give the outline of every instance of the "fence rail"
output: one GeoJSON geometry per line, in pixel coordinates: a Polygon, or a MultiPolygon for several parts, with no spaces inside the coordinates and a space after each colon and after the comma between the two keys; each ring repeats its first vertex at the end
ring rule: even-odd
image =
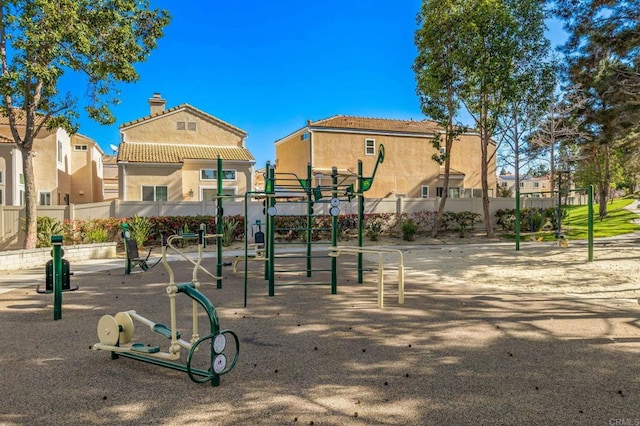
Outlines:
{"type": "MultiPolygon", "coordinates": [[[[179,216],[216,215],[216,202],[152,202],[112,200],[104,202],[63,206],[38,206],[38,216],[46,216],[61,220],[87,220],[113,217],[118,218],[126,218],[136,215],[149,217],[154,216],[179,216]]],[[[0,206],[0,250],[20,249],[24,241],[23,225],[25,214],[25,208],[20,206],[0,206]]],[[[418,199],[401,198],[395,199],[365,199],[365,213],[409,213],[421,211],[437,211],[440,198],[418,199]]],[[[446,210],[454,212],[469,211],[483,215],[482,198],[449,198],[446,203],[446,210]]],[[[279,215],[306,215],[307,206],[303,203],[293,203],[279,202],[275,204],[279,215]]],[[[224,216],[245,215],[244,198],[225,199],[223,203],[224,216]]],[[[495,213],[500,209],[515,209],[515,198],[491,198],[490,203],[491,218],[495,221],[495,213]]],[[[522,198],[521,208],[546,208],[555,206],[556,200],[551,198],[522,198]]],[[[247,203],[248,223],[254,223],[258,219],[265,223],[262,201],[253,201],[247,203]]],[[[341,214],[357,214],[357,199],[348,202],[341,202],[340,206],[341,214]]],[[[329,214],[330,204],[319,202],[314,204],[314,213],[319,214],[329,214]]],[[[572,198],[568,204],[581,201],[572,198]]]]}

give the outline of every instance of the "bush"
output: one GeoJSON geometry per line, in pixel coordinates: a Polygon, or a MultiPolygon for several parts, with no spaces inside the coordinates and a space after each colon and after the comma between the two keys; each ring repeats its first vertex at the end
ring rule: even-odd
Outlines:
{"type": "Polygon", "coordinates": [[[418,228],[416,224],[413,219],[409,218],[402,223],[402,227],[401,227],[403,239],[407,241],[413,241],[418,228]]]}
{"type": "Polygon", "coordinates": [[[238,226],[239,222],[232,218],[227,217],[223,217],[222,224],[223,222],[222,231],[222,245],[226,247],[230,246],[235,239],[235,231],[238,226]]]}
{"type": "Polygon", "coordinates": [[[49,217],[37,217],[37,243],[36,247],[51,247],[51,237],[54,235],[64,235],[64,227],[62,223],[56,219],[49,217]]]}
{"type": "Polygon", "coordinates": [[[128,222],[131,235],[131,238],[136,241],[138,247],[142,247],[146,242],[149,238],[152,232],[152,223],[148,218],[135,215],[133,217],[129,218],[128,222]]]}

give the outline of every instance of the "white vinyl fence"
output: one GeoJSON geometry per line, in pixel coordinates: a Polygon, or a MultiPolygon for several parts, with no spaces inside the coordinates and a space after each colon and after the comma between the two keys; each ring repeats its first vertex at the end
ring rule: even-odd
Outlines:
{"type": "MultiPolygon", "coordinates": [[[[212,202],[148,202],[111,200],[113,201],[85,204],[72,204],[68,206],[38,206],[38,216],[47,216],[60,220],[87,220],[113,217],[118,218],[126,218],[136,215],[149,217],[156,216],[175,216],[216,215],[216,204],[212,202]]],[[[24,240],[24,207],[0,205],[0,250],[20,249],[24,240]]],[[[418,199],[399,198],[395,199],[365,199],[365,213],[408,213],[422,211],[437,211],[440,198],[418,199]]],[[[445,210],[455,212],[469,211],[483,215],[482,198],[448,198],[445,210]]],[[[281,201],[276,203],[277,215],[305,215],[307,206],[303,203],[281,201]]],[[[223,216],[245,215],[245,204],[242,198],[223,200],[223,216]]],[[[547,208],[556,205],[557,200],[550,198],[522,198],[521,208],[547,208]]],[[[253,201],[247,203],[248,223],[254,223],[258,220],[265,221],[262,201],[253,201]]],[[[498,209],[515,209],[515,198],[492,198],[490,202],[491,217],[495,222],[495,214],[498,209]]],[[[342,214],[357,214],[357,199],[355,198],[348,202],[342,201],[339,207],[342,214]]],[[[318,202],[314,204],[314,214],[328,214],[330,206],[328,202],[318,202]]],[[[570,204],[581,200],[569,200],[570,204]]]]}

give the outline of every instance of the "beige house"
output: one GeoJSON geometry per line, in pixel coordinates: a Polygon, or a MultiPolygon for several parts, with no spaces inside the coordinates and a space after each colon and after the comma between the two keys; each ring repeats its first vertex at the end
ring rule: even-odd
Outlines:
{"type": "MultiPolygon", "coordinates": [[[[553,190],[549,176],[533,177],[528,176],[524,177],[520,176],[519,189],[520,193],[526,193],[532,197],[551,197],[552,195],[551,191],[553,190]]],[[[497,179],[497,183],[501,188],[506,188],[510,191],[511,197],[515,197],[515,174],[507,174],[505,175],[499,175],[497,179]]]]}
{"type": "Polygon", "coordinates": [[[149,99],[150,115],[124,124],[120,126],[121,140],[118,151],[119,197],[121,201],[192,201],[213,200],[217,193],[217,157],[223,158],[222,174],[224,194],[243,194],[252,188],[254,158],[245,145],[246,132],[188,104],[182,104],[165,110],[166,101],[157,93],[149,99]]]}
{"type": "Polygon", "coordinates": [[[113,155],[103,155],[103,200],[112,200],[118,198],[118,175],[117,156],[113,155]]]}
{"type": "MultiPolygon", "coordinates": [[[[65,130],[60,128],[48,131],[44,126],[34,139],[33,150],[35,154],[33,158],[35,185],[37,193],[37,201],[39,205],[61,205],[70,203],[72,180],[72,163],[71,138],[65,130]]],[[[24,177],[22,165],[22,153],[15,144],[6,116],[0,116],[0,203],[4,205],[20,206],[25,204],[25,192],[24,177]]],[[[23,135],[26,124],[26,119],[18,113],[17,118],[18,131],[23,135]]],[[[43,117],[38,115],[36,125],[40,124],[43,117]]]]}
{"type": "Polygon", "coordinates": [[[74,204],[79,204],[103,201],[103,159],[104,153],[95,140],[81,134],[74,134],[71,139],[71,183],[70,202],[74,204]]]}
{"type": "MultiPolygon", "coordinates": [[[[443,192],[444,168],[433,160],[432,156],[439,152],[431,145],[435,135],[444,131],[435,122],[427,120],[422,121],[369,118],[337,115],[332,117],[314,122],[308,121],[306,126],[275,142],[276,154],[276,173],[294,173],[301,178],[307,177],[307,164],[312,166],[315,184],[329,185],[331,169],[334,165],[340,174],[354,180],[359,158],[363,163],[363,173],[365,177],[370,176],[377,161],[379,146],[384,144],[385,154],[384,162],[379,166],[373,185],[365,196],[372,198],[399,197],[418,198],[439,197],[443,192]]],[[[454,144],[451,155],[451,165],[449,185],[449,196],[454,198],[465,197],[481,197],[481,141],[478,133],[468,132],[461,135],[454,144]]],[[[489,196],[494,196],[496,184],[495,154],[489,168],[489,196]]],[[[495,151],[495,145],[491,145],[491,150],[495,151]]]]}

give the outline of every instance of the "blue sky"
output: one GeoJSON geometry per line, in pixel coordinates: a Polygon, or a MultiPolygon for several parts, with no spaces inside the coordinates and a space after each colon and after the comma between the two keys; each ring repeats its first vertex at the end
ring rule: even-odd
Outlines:
{"type": "MultiPolygon", "coordinates": [[[[108,145],[120,143],[118,125],[149,114],[148,98],[158,91],[167,102],[167,107],[187,103],[248,132],[247,146],[256,158],[256,167],[262,167],[267,160],[275,160],[274,141],[303,126],[307,119],[316,120],[339,114],[384,118],[423,119],[415,89],[415,80],[411,68],[416,52],[413,40],[421,0],[326,0],[321,2],[245,0],[233,2],[215,0],[187,1],[155,0],[152,5],[170,10],[173,18],[163,37],[146,62],[136,65],[141,78],[137,83],[120,86],[121,104],[113,108],[118,123],[104,127],[81,115],[79,132],[96,140],[107,154],[112,152],[108,145]]],[[[554,41],[561,42],[563,37],[560,25],[551,21],[549,34],[554,41]]],[[[82,106],[84,89],[79,82],[72,82],[72,89],[82,106]]]]}

